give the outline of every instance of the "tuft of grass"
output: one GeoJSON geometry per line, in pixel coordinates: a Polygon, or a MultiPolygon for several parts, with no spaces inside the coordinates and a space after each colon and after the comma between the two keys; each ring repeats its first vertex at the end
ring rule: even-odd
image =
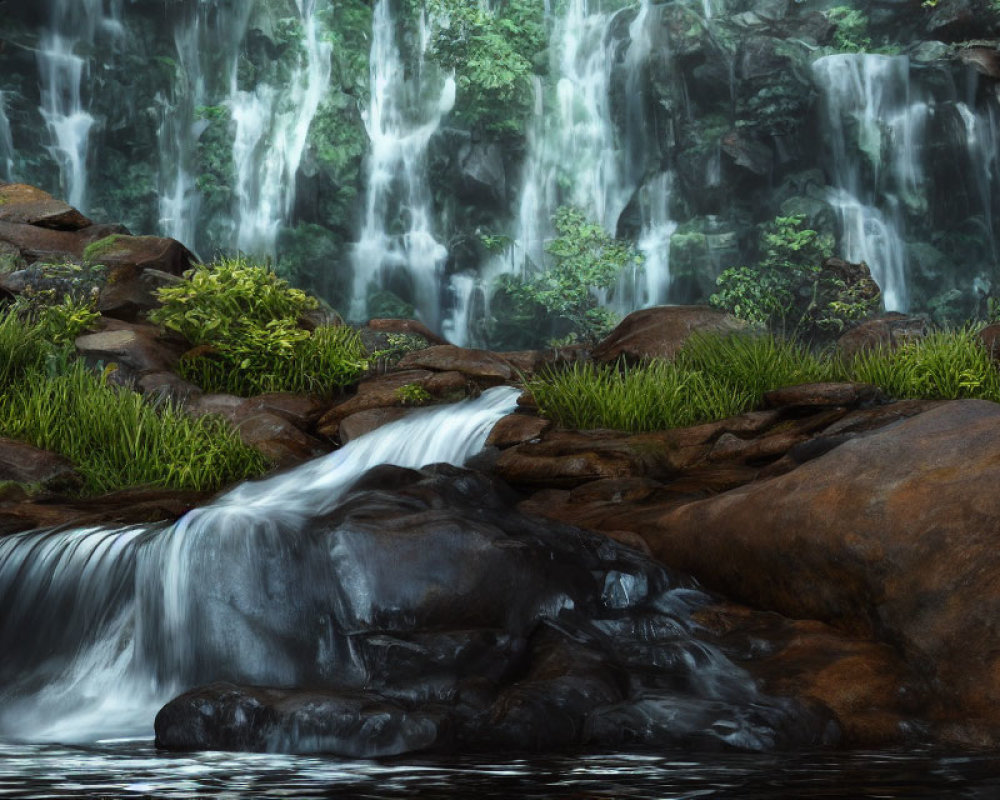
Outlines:
{"type": "Polygon", "coordinates": [[[560,371],[544,371],[526,383],[542,413],[565,427],[579,429],[608,428],[635,433],[684,426],[741,413],[750,402],[749,395],[730,385],[713,382],[698,372],[684,370],[669,362],[657,361],[640,367],[619,367],[580,363],[560,371]]]}
{"type": "Polygon", "coordinates": [[[778,388],[800,384],[847,379],[843,369],[835,360],[814,354],[804,344],[772,335],[731,334],[727,335],[695,334],[688,339],[676,358],[676,365],[683,370],[700,372],[708,381],[728,384],[749,397],[748,407],[758,406],[765,392],[778,388]]]}
{"type": "Polygon", "coordinates": [[[922,339],[907,343],[894,351],[875,350],[861,352],[855,356],[849,368],[852,379],[875,384],[892,397],[938,399],[977,398],[1000,402],[1000,373],[988,352],[978,339],[978,327],[967,326],[957,329],[932,332],[922,339]]]}
{"type": "Polygon", "coordinates": [[[259,476],[271,466],[261,453],[243,444],[222,418],[205,417],[195,420],[169,404],[153,409],[138,394],[126,388],[107,385],[101,377],[90,373],[82,362],[64,362],[59,374],[48,376],[38,369],[7,389],[0,401],[0,434],[58,453],[71,461],[84,479],[84,492],[92,493],[108,492],[132,486],[151,485],[182,489],[216,490],[233,481],[259,476]]]}
{"type": "Polygon", "coordinates": [[[43,367],[50,352],[50,348],[37,328],[20,320],[16,314],[7,312],[0,316],[0,393],[9,387],[24,380],[28,374],[40,371],[43,367]]]}

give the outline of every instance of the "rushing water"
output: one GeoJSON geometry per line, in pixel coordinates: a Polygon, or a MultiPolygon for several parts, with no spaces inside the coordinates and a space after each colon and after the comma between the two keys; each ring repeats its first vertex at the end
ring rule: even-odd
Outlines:
{"type": "Polygon", "coordinates": [[[293,798],[528,798],[565,800],[643,798],[690,800],[697,798],[744,800],[803,800],[807,798],[835,798],[897,800],[917,798],[987,800],[1000,796],[1000,763],[995,757],[921,752],[803,753],[768,755],[667,753],[645,754],[591,753],[530,758],[496,752],[488,758],[404,759],[385,761],[347,761],[329,758],[225,753],[163,754],[140,742],[72,748],[56,745],[0,745],[0,797],[23,798],[254,798],[258,800],[293,798]]]}
{"type": "Polygon", "coordinates": [[[0,91],[0,180],[14,180],[14,151],[11,128],[7,112],[7,99],[4,92],[0,91]]]}

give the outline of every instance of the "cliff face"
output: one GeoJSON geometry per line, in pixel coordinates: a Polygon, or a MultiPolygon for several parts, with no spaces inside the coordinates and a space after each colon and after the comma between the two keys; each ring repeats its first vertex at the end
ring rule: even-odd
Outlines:
{"type": "Polygon", "coordinates": [[[474,11],[455,2],[294,0],[49,3],[5,9],[0,29],[0,177],[42,185],[97,218],[121,220],[136,232],[169,235],[208,257],[220,249],[259,253],[354,317],[418,313],[455,341],[507,345],[490,321],[504,305],[495,295],[495,276],[543,265],[555,209],[573,203],[611,232],[635,241],[645,260],[606,299],[619,312],[655,303],[704,301],[721,270],[757,258],[758,226],[780,215],[804,214],[814,229],[837,235],[839,256],[868,263],[890,309],[924,310],[954,320],[982,311],[996,281],[1000,129],[997,44],[1000,16],[993,0],[857,3],[717,0],[695,3],[566,2],[547,16],[536,4],[512,0],[474,11]]]}

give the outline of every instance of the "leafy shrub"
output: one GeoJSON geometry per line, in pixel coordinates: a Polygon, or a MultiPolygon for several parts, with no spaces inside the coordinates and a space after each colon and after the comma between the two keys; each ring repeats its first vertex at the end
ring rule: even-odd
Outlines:
{"type": "Polygon", "coordinates": [[[445,70],[455,70],[457,87],[456,108],[458,115],[494,134],[516,134],[521,132],[523,121],[530,109],[533,96],[531,81],[534,55],[545,48],[543,6],[535,0],[509,0],[489,5],[461,0],[430,0],[429,6],[436,24],[431,45],[431,55],[445,70]]]}
{"type": "Polygon", "coordinates": [[[869,33],[869,20],[867,14],[862,10],[845,6],[837,6],[826,10],[825,15],[830,22],[834,24],[833,44],[839,50],[847,52],[863,52],[871,49],[872,43],[869,33]]]}
{"type": "Polygon", "coordinates": [[[224,420],[213,417],[193,419],[169,404],[153,410],[138,394],[126,388],[109,386],[80,362],[64,363],[61,373],[50,377],[39,371],[9,387],[0,404],[0,433],[60,454],[72,461],[84,479],[86,492],[105,492],[138,485],[153,485],[181,489],[214,490],[237,480],[261,475],[270,465],[260,452],[244,445],[224,420]]]}
{"type": "Polygon", "coordinates": [[[196,347],[181,360],[179,374],[210,392],[227,392],[244,395],[275,391],[325,393],[355,381],[367,367],[364,348],[357,332],[345,327],[323,326],[311,332],[299,326],[300,316],[318,307],[318,302],[266,269],[242,258],[222,259],[215,267],[200,265],[186,274],[183,282],[158,290],[163,306],[150,315],[153,320],[184,335],[196,347]]]}
{"type": "Polygon", "coordinates": [[[502,278],[502,288],[509,295],[525,304],[538,306],[569,323],[571,333],[587,341],[595,342],[608,333],[618,320],[613,313],[599,305],[595,291],[612,287],[625,267],[638,262],[640,258],[631,244],[611,237],[599,224],[589,222],[579,209],[563,205],[552,218],[558,236],[545,246],[550,262],[544,270],[529,278],[507,275],[502,278]]]}
{"type": "Polygon", "coordinates": [[[833,238],[805,227],[803,214],[776,218],[763,231],[760,241],[761,259],[755,267],[741,266],[726,269],[717,280],[719,291],[710,298],[711,304],[755,324],[766,325],[784,332],[794,332],[810,336],[826,331],[839,332],[849,321],[863,318],[877,308],[880,296],[877,286],[867,274],[837,271],[830,264],[824,269],[823,264],[832,254],[833,238]]]}
{"type": "Polygon", "coordinates": [[[101,318],[100,313],[96,311],[96,306],[93,298],[85,300],[66,294],[60,302],[40,308],[35,316],[35,325],[39,334],[46,340],[58,346],[67,346],[72,344],[78,336],[95,327],[101,318]]]}

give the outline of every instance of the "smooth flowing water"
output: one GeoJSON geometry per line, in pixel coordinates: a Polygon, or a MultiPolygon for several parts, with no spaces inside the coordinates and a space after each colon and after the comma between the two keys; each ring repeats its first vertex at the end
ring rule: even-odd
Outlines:
{"type": "Polygon", "coordinates": [[[7,113],[7,99],[4,92],[0,91],[0,180],[11,181],[14,177],[14,150],[11,127],[7,113]]]}

